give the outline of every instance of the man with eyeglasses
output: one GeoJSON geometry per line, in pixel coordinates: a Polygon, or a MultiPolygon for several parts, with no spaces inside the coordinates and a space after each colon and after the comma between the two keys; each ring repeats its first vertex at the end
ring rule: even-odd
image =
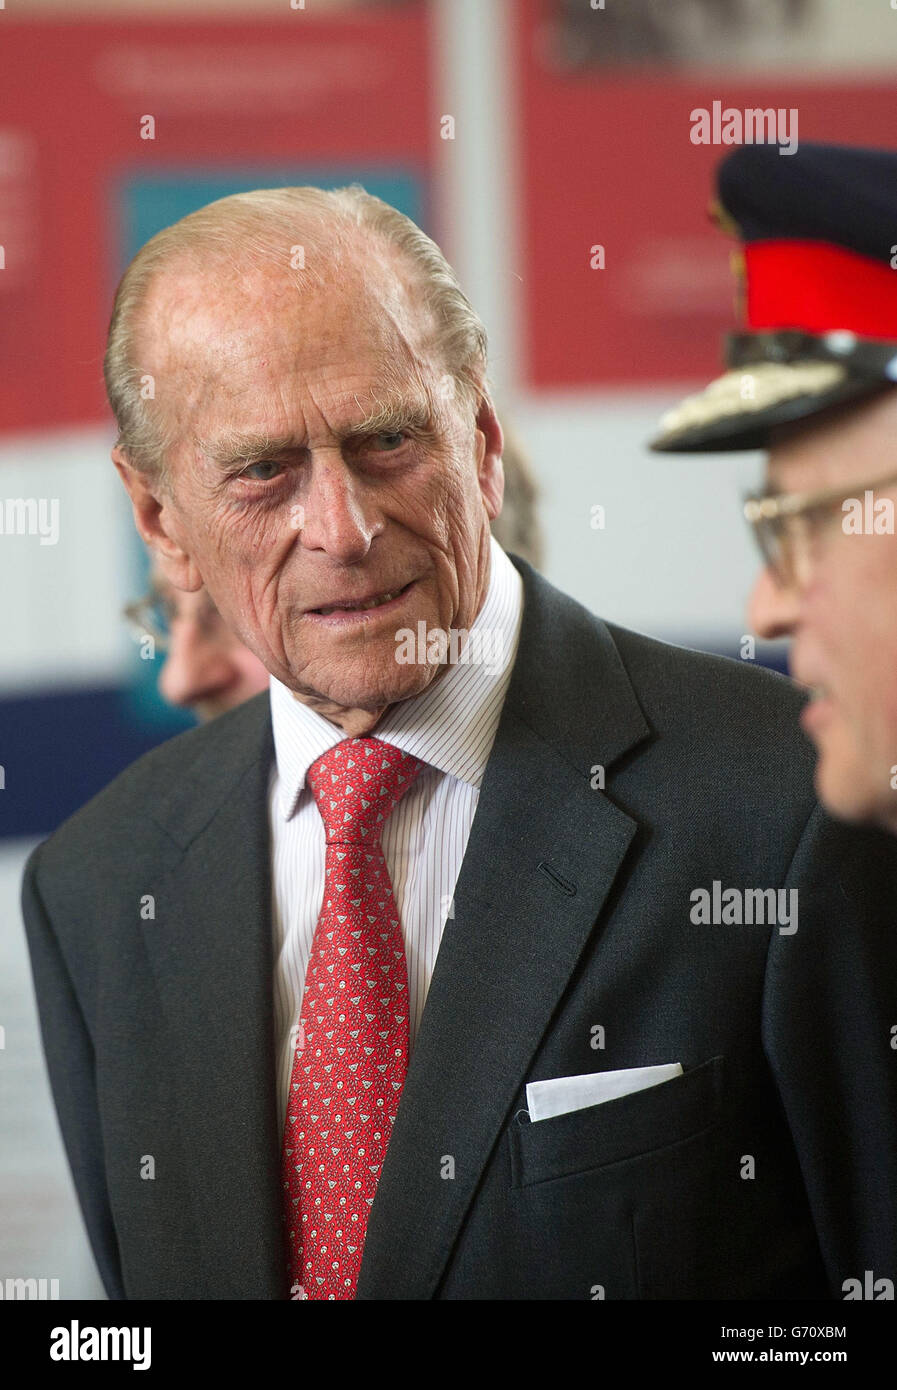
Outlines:
{"type": "Polygon", "coordinates": [[[201,722],[209,721],[267,689],[270,680],[266,668],[225,623],[206,588],[187,593],[176,590],[154,564],[146,596],[125,606],[124,615],[137,641],[150,636],[163,660],[158,678],[158,692],[169,704],[192,710],[201,722]]]}
{"type": "Polygon", "coordinates": [[[768,639],[790,636],[790,673],[811,692],[800,722],[817,747],[816,790],[827,809],[843,819],[875,823],[897,834],[897,542],[893,527],[897,498],[897,184],[897,152],[804,144],[792,159],[782,160],[773,146],[745,146],[724,160],[719,169],[716,221],[743,240],[742,271],[747,331],[729,337],[727,373],[665,416],[651,448],[664,452],[768,449],[764,495],[747,498],[744,509],[765,561],[751,597],[750,618],[755,633],[768,639]]]}

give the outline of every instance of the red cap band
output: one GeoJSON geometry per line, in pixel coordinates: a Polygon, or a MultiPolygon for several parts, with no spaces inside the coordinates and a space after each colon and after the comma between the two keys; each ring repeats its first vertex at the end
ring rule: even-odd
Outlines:
{"type": "Polygon", "coordinates": [[[747,285],[746,298],[747,328],[754,330],[799,328],[814,334],[835,330],[849,330],[862,337],[897,339],[897,271],[884,263],[828,243],[790,240],[768,240],[744,245],[747,285]]]}

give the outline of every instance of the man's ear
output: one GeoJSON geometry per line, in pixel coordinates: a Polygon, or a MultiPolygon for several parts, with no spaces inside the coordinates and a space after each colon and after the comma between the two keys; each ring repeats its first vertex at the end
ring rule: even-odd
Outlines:
{"type": "Polygon", "coordinates": [[[504,477],[502,463],[503,433],[492,402],[485,390],[481,396],[476,418],[478,476],[480,488],[490,521],[494,520],[501,512],[504,489],[504,477]]]}
{"type": "Polygon", "coordinates": [[[163,576],[173,587],[185,592],[195,592],[203,586],[203,580],[195,561],[178,543],[172,532],[172,502],[160,483],[134,467],[117,445],[112,451],[112,459],[130,497],[136,529],[144,542],[155,555],[163,576]]]}

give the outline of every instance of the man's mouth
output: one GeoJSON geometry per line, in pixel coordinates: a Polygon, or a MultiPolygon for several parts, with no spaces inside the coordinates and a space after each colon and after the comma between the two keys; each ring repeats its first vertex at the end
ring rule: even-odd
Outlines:
{"type": "Polygon", "coordinates": [[[410,588],[414,580],[403,586],[363,598],[350,598],[317,608],[307,610],[309,614],[326,617],[335,614],[344,613],[349,614],[365,612],[386,606],[404,595],[410,588]]]}
{"type": "Polygon", "coordinates": [[[829,687],[820,683],[806,685],[806,690],[809,698],[800,715],[800,723],[805,733],[812,737],[821,737],[822,731],[834,716],[835,708],[829,687]]]}

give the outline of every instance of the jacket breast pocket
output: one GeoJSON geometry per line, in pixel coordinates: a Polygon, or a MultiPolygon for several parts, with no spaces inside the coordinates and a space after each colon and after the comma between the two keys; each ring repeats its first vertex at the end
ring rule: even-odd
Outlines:
{"type": "Polygon", "coordinates": [[[640,1091],[555,1117],[531,1122],[520,1111],[510,1125],[512,1186],[522,1188],[628,1160],[680,1143],[713,1127],[720,1118],[723,1100],[723,1056],[717,1056],[671,1079],[640,1091]]]}

